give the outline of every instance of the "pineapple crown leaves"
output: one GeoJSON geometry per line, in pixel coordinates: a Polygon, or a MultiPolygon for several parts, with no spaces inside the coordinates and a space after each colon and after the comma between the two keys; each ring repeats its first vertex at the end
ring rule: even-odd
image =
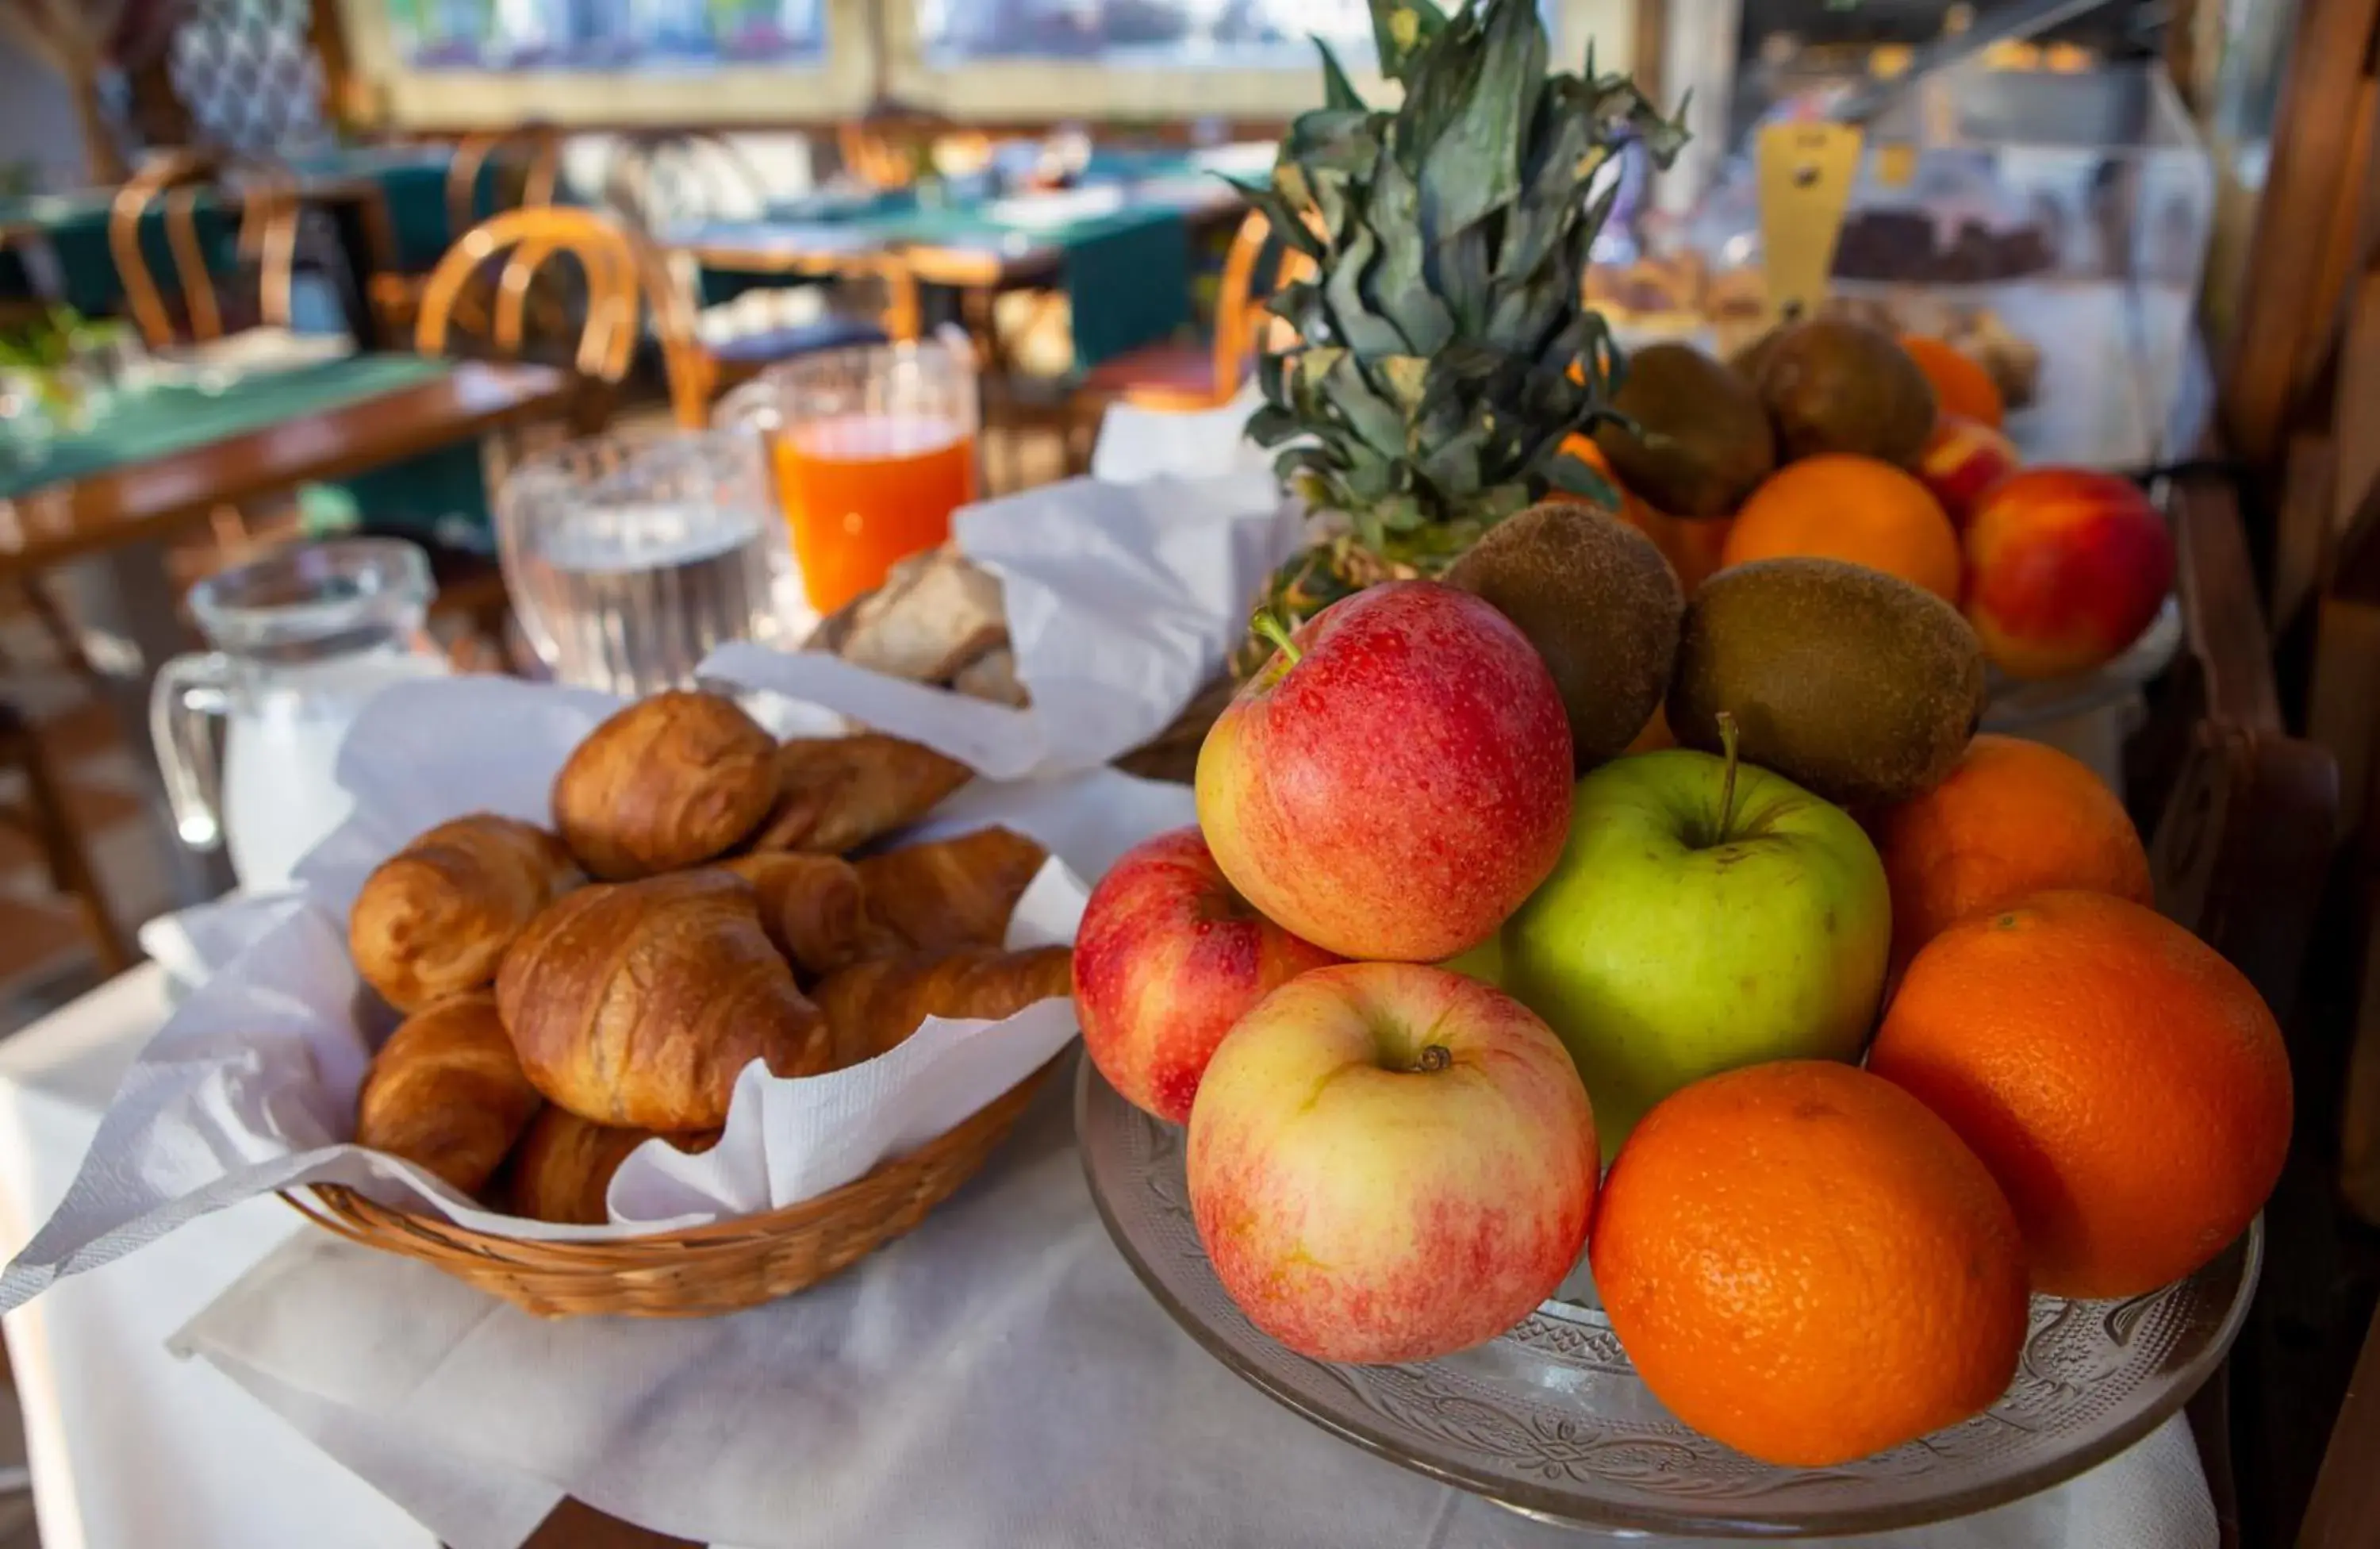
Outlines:
{"type": "Polygon", "coordinates": [[[1589,189],[1625,139],[1635,138],[1664,165],[1685,138],[1625,77],[1585,75],[1548,74],[1547,40],[1533,0],[1481,0],[1450,17],[1427,0],[1371,0],[1381,72],[1404,85],[1404,103],[1393,112],[1366,105],[1337,57],[1320,41],[1325,102],[1290,126],[1269,184],[1244,189],[1282,243],[1313,260],[1315,274],[1281,287],[1269,308],[1297,329],[1297,346],[1258,362],[1263,402],[1248,433],[1281,452],[1275,466],[1286,482],[1315,504],[1347,511],[1364,543],[1427,562],[1578,473],[1551,466],[1567,436],[1605,419],[1618,356],[1602,321],[1581,299],[1589,249],[1616,192],[1617,179],[1590,201],[1589,189]]]}

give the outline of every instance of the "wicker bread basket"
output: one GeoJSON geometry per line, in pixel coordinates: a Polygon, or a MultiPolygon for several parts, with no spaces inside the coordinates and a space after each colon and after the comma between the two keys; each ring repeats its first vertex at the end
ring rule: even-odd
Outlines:
{"type": "Polygon", "coordinates": [[[540,1316],[699,1317],[735,1311],[798,1291],[826,1278],[912,1228],[978,1170],[1014,1125],[1035,1093],[1067,1055],[1062,1054],[941,1137],[830,1193],[793,1206],[683,1231],[613,1241],[565,1242],[521,1239],[474,1231],[433,1216],[384,1205],[341,1186],[321,1186],[283,1195],[294,1207],[324,1228],[360,1244],[415,1258],[540,1316]]]}

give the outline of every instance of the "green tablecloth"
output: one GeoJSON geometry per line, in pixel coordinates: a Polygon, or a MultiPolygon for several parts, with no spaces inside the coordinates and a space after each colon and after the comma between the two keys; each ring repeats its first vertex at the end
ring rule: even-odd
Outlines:
{"type": "MultiPolygon", "coordinates": [[[[1000,250],[1018,242],[1061,250],[1072,312],[1076,365],[1085,368],[1131,349],[1169,337],[1191,318],[1188,228],[1180,212],[1171,207],[1124,207],[1067,222],[1019,225],[999,219],[990,204],[923,204],[913,202],[862,208],[844,214],[801,223],[832,227],[839,240],[860,249],[927,245],[1000,250]]],[[[760,283],[707,264],[702,288],[708,305],[760,283]]],[[[739,225],[765,230],[764,223],[726,223],[710,229],[723,235],[739,225]]]]}
{"type": "Polygon", "coordinates": [[[407,355],[363,355],[249,378],[219,395],[176,387],[121,396],[103,419],[87,431],[55,437],[37,457],[0,441],[0,498],[14,497],[51,484],[87,478],[434,379],[451,369],[446,361],[407,355]]]}

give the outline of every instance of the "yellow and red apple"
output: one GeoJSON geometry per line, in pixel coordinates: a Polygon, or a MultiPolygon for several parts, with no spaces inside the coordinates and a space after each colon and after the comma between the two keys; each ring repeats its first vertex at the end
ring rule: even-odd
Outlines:
{"type": "Polygon", "coordinates": [[[1519,628],[1474,594],[1429,581],[1397,581],[1357,592],[1310,618],[1235,695],[1202,744],[1195,781],[1199,824],[1225,877],[1264,914],[1302,938],[1347,957],[1430,962],[1451,957],[1483,941],[1545,879],[1560,854],[1570,821],[1571,745],[1564,710],[1549,670],[1519,628]]]}
{"type": "Polygon", "coordinates": [[[1074,997],[1087,1051],[1110,1085],[1141,1109],[1170,1122],[1185,1123],[1208,1061],[1231,1027],[1270,991],[1301,973],[1342,960],[1266,920],[1232,889],[1196,827],[1152,836],[1121,857],[1092,891],[1080,923],[1073,955],[1074,997]]]}
{"type": "Polygon", "coordinates": [[[1439,968],[1404,963],[1355,963],[1308,972],[1269,995],[1227,1035],[1209,1065],[1191,1112],[1186,1177],[1195,1226],[1222,1285],[1255,1325],[1293,1350],[1318,1360],[1375,1364],[1429,1359],[1486,1341],[1521,1320],[1557,1288],[1585,1249],[1600,1157],[1588,1097],[1562,1044],[1531,1011],[1496,989],[1439,968]]]}
{"type": "Polygon", "coordinates": [[[1968,584],[1964,609],[1992,663],[2015,678],[2047,678],[2087,671],[2122,653],[2155,619],[2171,583],[2175,560],[2172,536],[2162,515],[2132,482],[2108,473],[2075,469],[2036,469],[2017,473],[1998,484],[1976,507],[1963,536],[1968,584]]]}
{"type": "Polygon", "coordinates": [[[1921,453],[1916,474],[1960,530],[1964,531],[1980,501],[1997,485],[2018,470],[2021,457],[2013,443],[1998,430],[1975,421],[1946,413],[1937,415],[1935,431],[1921,453]]]}

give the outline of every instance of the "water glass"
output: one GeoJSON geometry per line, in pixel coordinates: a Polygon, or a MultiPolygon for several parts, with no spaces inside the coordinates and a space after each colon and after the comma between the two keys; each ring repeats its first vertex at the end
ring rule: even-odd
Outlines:
{"type": "Polygon", "coordinates": [[[783,542],[773,522],[760,445],[749,434],[724,430],[633,437],[611,435],[573,443],[525,461],[505,481],[495,502],[501,564],[515,614],[532,649],[559,681],[634,697],[689,684],[702,657],[722,642],[775,639],[779,631],[774,588],[783,569],[783,542]]]}

